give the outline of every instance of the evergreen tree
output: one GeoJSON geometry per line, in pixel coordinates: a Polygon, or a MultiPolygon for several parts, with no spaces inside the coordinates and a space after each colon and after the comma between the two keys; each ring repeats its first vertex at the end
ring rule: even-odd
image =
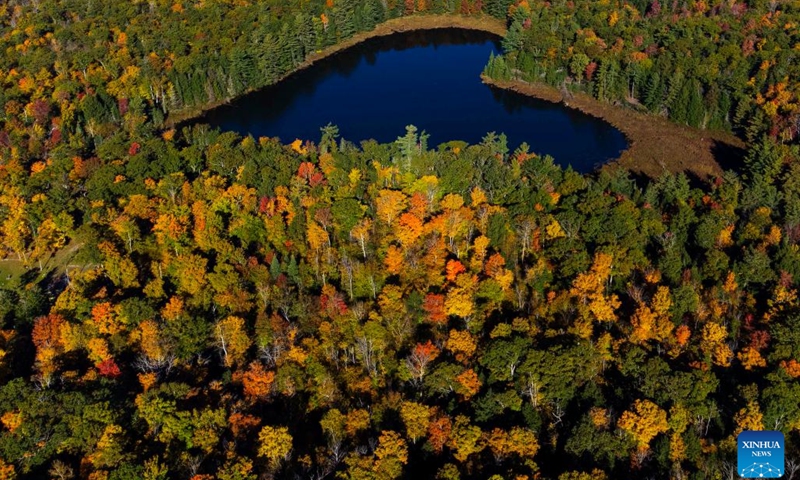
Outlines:
{"type": "Polygon", "coordinates": [[[410,171],[411,161],[414,156],[419,152],[419,137],[417,133],[417,127],[413,125],[408,125],[406,128],[406,135],[398,138],[395,143],[399,147],[401,155],[400,159],[394,161],[400,164],[405,172],[410,171]]]}
{"type": "Polygon", "coordinates": [[[662,106],[662,101],[664,89],[660,74],[655,70],[649,77],[644,94],[644,105],[649,111],[658,113],[662,106]]]}
{"type": "Polygon", "coordinates": [[[781,171],[783,165],[784,153],[784,149],[773,140],[767,137],[763,137],[760,142],[754,145],[750,150],[745,158],[746,176],[749,180],[761,179],[768,184],[772,184],[781,171]]]}
{"type": "Polygon", "coordinates": [[[695,127],[705,127],[705,109],[703,103],[701,92],[701,87],[698,82],[694,81],[692,82],[687,82],[686,88],[689,90],[689,95],[687,107],[687,116],[686,120],[689,125],[695,127]]]}
{"type": "Polygon", "coordinates": [[[597,79],[595,83],[596,87],[595,96],[602,100],[609,101],[618,98],[619,67],[616,61],[610,59],[602,62],[597,74],[597,79]]]}

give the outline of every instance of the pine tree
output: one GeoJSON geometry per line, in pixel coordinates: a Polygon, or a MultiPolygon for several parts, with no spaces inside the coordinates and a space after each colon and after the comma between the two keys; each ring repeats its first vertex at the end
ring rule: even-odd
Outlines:
{"type": "Polygon", "coordinates": [[[276,256],[273,256],[272,260],[270,264],[270,274],[273,279],[277,279],[277,278],[281,273],[281,266],[276,254],[276,256]]]}
{"type": "Polygon", "coordinates": [[[662,106],[662,100],[664,92],[664,85],[658,72],[654,72],[649,78],[644,93],[644,104],[650,112],[659,112],[662,106]]]}
{"type": "Polygon", "coordinates": [[[602,62],[598,71],[596,86],[596,97],[599,99],[608,101],[613,100],[617,97],[617,89],[619,78],[619,69],[617,63],[610,59],[602,62]]]}
{"type": "Polygon", "coordinates": [[[290,259],[289,265],[287,267],[287,274],[290,279],[297,285],[301,285],[301,281],[299,268],[296,259],[293,254],[290,259]]]}
{"type": "Polygon", "coordinates": [[[689,98],[687,106],[687,122],[690,126],[697,127],[704,127],[705,119],[705,110],[702,99],[701,91],[701,87],[698,82],[695,81],[686,83],[689,90],[689,98]]]}
{"type": "Polygon", "coordinates": [[[684,82],[684,76],[682,72],[678,71],[672,75],[668,81],[668,85],[666,97],[663,103],[666,108],[670,110],[670,116],[672,116],[673,109],[678,101],[684,82]]]}
{"type": "Polygon", "coordinates": [[[401,155],[401,165],[405,171],[409,171],[412,157],[414,157],[419,148],[418,143],[417,127],[413,125],[408,125],[406,128],[406,135],[397,139],[395,143],[397,144],[400,149],[401,155]]]}

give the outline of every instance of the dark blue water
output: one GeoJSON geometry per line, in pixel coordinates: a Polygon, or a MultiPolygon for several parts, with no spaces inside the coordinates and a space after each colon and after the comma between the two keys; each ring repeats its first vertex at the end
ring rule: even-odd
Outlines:
{"type": "Polygon", "coordinates": [[[492,51],[499,52],[497,37],[484,33],[461,30],[437,30],[399,34],[370,40],[317,63],[310,68],[297,73],[280,83],[243,97],[207,113],[204,120],[213,126],[255,136],[279,137],[285,144],[296,139],[319,141],[321,127],[331,123],[337,125],[343,138],[356,142],[368,139],[390,142],[405,134],[405,126],[411,124],[430,133],[429,145],[434,146],[452,140],[479,143],[488,132],[506,133],[511,151],[526,141],[534,152],[551,155],[563,166],[570,165],[578,171],[587,172],[617,155],[628,146],[623,135],[606,122],[559,105],[492,88],[482,83],[479,77],[492,51]]]}

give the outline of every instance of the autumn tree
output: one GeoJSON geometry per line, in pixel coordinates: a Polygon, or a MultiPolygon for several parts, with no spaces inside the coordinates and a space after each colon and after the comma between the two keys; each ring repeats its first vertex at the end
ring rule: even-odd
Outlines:
{"type": "Polygon", "coordinates": [[[401,417],[405,425],[408,438],[414,443],[419,439],[426,435],[430,422],[431,408],[425,405],[414,402],[406,402],[402,404],[400,410],[401,417]]]}
{"type": "Polygon", "coordinates": [[[635,400],[632,410],[626,410],[621,416],[617,424],[620,428],[630,434],[634,440],[639,450],[647,450],[651,441],[654,437],[661,433],[665,433],[668,429],[667,416],[665,411],[649,400],[635,400]]]}
{"type": "Polygon", "coordinates": [[[288,429],[285,427],[264,426],[259,433],[258,437],[259,441],[258,452],[258,456],[263,457],[267,460],[271,468],[275,469],[283,462],[288,460],[291,455],[293,447],[293,437],[288,433],[288,429]]]}
{"type": "Polygon", "coordinates": [[[213,329],[213,335],[216,346],[219,350],[225,366],[228,367],[241,363],[247,351],[251,344],[251,341],[246,332],[244,319],[234,316],[229,316],[217,322],[213,329]]]}

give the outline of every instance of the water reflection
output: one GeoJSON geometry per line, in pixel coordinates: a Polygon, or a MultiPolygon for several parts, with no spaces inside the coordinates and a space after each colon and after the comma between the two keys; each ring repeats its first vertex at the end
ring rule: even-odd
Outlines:
{"type": "Polygon", "coordinates": [[[403,134],[405,125],[414,124],[430,133],[430,146],[456,139],[478,144],[488,131],[505,132],[511,149],[526,141],[535,152],[550,154],[562,165],[570,164],[579,171],[591,171],[596,164],[617,156],[627,145],[622,134],[605,122],[560,105],[489,87],[480,82],[479,76],[491,52],[499,51],[497,37],[485,33],[462,30],[437,30],[397,34],[370,40],[318,62],[310,68],[296,73],[279,84],[261,90],[208,113],[205,118],[211,125],[256,136],[277,136],[288,142],[297,138],[318,140],[320,127],[330,122],[338,125],[343,136],[353,141],[373,138],[382,142],[391,141],[403,134]]]}

